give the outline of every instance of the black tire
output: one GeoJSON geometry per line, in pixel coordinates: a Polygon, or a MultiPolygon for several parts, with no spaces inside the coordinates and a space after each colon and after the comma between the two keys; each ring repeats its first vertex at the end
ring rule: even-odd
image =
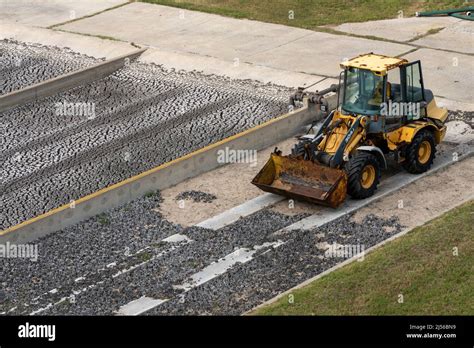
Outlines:
{"type": "Polygon", "coordinates": [[[421,130],[416,134],[411,143],[405,150],[405,160],[403,163],[403,168],[410,173],[417,174],[425,172],[430,169],[433,163],[435,157],[436,149],[436,145],[434,136],[432,132],[428,130],[421,130]],[[430,147],[430,152],[425,161],[421,161],[420,156],[420,146],[428,146],[428,143],[430,147]]]}
{"type": "Polygon", "coordinates": [[[348,177],[347,193],[352,197],[358,199],[366,198],[372,196],[376,190],[380,181],[381,173],[381,166],[376,156],[368,152],[359,151],[347,162],[345,167],[348,177]],[[374,176],[372,181],[363,186],[363,177],[364,169],[369,166],[371,166],[374,170],[374,176]]]}

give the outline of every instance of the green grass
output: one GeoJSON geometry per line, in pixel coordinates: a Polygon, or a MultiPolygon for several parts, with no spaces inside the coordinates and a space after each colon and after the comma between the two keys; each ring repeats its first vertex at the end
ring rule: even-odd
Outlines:
{"type": "Polygon", "coordinates": [[[412,16],[418,11],[423,11],[439,9],[456,8],[465,6],[464,0],[347,0],[343,1],[333,0],[238,0],[141,0],[145,2],[152,3],[217,14],[237,18],[243,18],[304,28],[313,30],[322,25],[335,25],[348,22],[357,22],[398,17],[400,10],[405,17],[412,16]],[[288,18],[291,10],[294,14],[294,19],[288,18]]]}
{"type": "Polygon", "coordinates": [[[351,263],[293,292],[292,297],[286,296],[274,303],[251,313],[258,315],[474,315],[474,241],[473,234],[474,212],[474,200],[462,205],[374,251],[366,256],[364,261],[351,263]],[[403,303],[399,303],[399,294],[403,295],[403,303]],[[455,247],[458,251],[458,256],[452,255],[455,247]]]}
{"type": "Polygon", "coordinates": [[[159,191],[150,191],[148,192],[144,195],[147,199],[148,198],[154,197],[159,195],[159,191]]]}
{"type": "Polygon", "coordinates": [[[78,32],[71,31],[63,29],[54,29],[54,30],[62,32],[75,34],[90,37],[96,37],[104,40],[108,40],[120,42],[126,42],[123,40],[121,40],[110,36],[90,34],[78,32]]]}
{"type": "Polygon", "coordinates": [[[145,252],[140,253],[139,255],[139,259],[141,262],[145,262],[150,260],[152,258],[152,254],[148,252],[145,251],[145,252]]]}
{"type": "Polygon", "coordinates": [[[110,223],[110,221],[107,214],[106,213],[102,213],[98,215],[97,216],[97,220],[100,224],[105,225],[109,225],[110,223]]]}
{"type": "Polygon", "coordinates": [[[444,27],[440,27],[436,28],[433,28],[428,30],[426,33],[418,35],[409,40],[408,42],[412,42],[420,39],[427,36],[436,34],[437,33],[444,29],[444,27]]]}

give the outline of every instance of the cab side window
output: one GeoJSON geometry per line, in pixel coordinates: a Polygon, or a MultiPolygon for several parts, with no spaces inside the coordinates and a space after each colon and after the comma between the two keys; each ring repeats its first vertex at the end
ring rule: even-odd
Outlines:
{"type": "Polygon", "coordinates": [[[390,100],[393,102],[401,102],[402,100],[401,81],[400,73],[401,75],[400,69],[393,69],[388,72],[387,78],[387,82],[386,91],[387,101],[390,100]]]}
{"type": "Polygon", "coordinates": [[[422,83],[421,70],[420,62],[418,61],[405,66],[406,78],[406,97],[405,102],[420,102],[424,100],[423,87],[422,83]]]}

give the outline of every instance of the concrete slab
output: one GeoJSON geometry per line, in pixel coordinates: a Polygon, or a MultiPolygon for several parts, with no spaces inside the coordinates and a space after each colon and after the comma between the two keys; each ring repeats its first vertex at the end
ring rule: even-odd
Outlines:
{"type": "Polygon", "coordinates": [[[471,74],[474,70],[474,60],[471,56],[457,53],[452,53],[430,49],[420,49],[403,57],[411,61],[420,59],[422,63],[423,75],[425,84],[425,88],[431,89],[435,95],[454,101],[466,103],[472,103],[472,95],[474,88],[474,81],[471,74]]]}
{"type": "Polygon", "coordinates": [[[67,47],[75,51],[92,57],[109,59],[136,51],[137,48],[128,43],[85,36],[46,29],[38,28],[33,28],[20,24],[0,21],[0,39],[12,39],[23,42],[32,43],[38,43],[45,45],[60,47],[67,47]]]}
{"type": "MultiPolygon", "coordinates": [[[[188,282],[172,286],[176,289],[181,289],[185,293],[178,295],[178,298],[184,299],[183,294],[216,278],[226,273],[238,264],[246,263],[254,259],[254,256],[259,250],[268,249],[264,252],[267,252],[277,248],[285,243],[279,240],[275,242],[266,242],[261,245],[257,245],[250,249],[246,248],[240,248],[218,260],[210,264],[200,271],[190,276],[188,282]]],[[[168,299],[162,300],[143,296],[122,306],[121,306],[117,313],[119,315],[127,315],[134,316],[142,314],[151,310],[168,301],[168,299]]]]}
{"type": "Polygon", "coordinates": [[[234,222],[238,220],[242,217],[250,215],[264,208],[274,204],[281,201],[286,197],[277,195],[270,193],[265,193],[240,205],[234,207],[222,213],[204,221],[195,226],[205,228],[217,230],[234,222]]]}
{"type": "Polygon", "coordinates": [[[413,39],[419,36],[427,34],[430,30],[440,28],[445,28],[460,22],[462,20],[451,17],[411,17],[407,18],[399,18],[393,19],[372,21],[360,23],[346,23],[333,27],[335,29],[342,32],[353,34],[374,36],[386,39],[405,42],[413,39]]]}
{"type": "Polygon", "coordinates": [[[172,243],[191,242],[191,240],[185,235],[179,234],[175,234],[162,240],[164,242],[172,243]]]}
{"type": "Polygon", "coordinates": [[[167,300],[149,298],[144,296],[136,300],[132,301],[125,305],[121,307],[118,312],[119,315],[132,316],[136,316],[141,314],[167,301],[167,300]]]}
{"type": "Polygon", "coordinates": [[[266,242],[261,245],[257,245],[250,249],[246,248],[240,248],[204,268],[200,271],[190,276],[190,281],[183,284],[174,286],[174,288],[183,290],[186,292],[211,280],[229,271],[234,266],[239,263],[245,263],[251,261],[253,257],[259,250],[269,248],[277,248],[285,243],[279,240],[275,242],[266,242]]]}
{"type": "MultiPolygon", "coordinates": [[[[237,64],[208,56],[202,56],[189,53],[167,51],[151,48],[139,59],[143,62],[159,64],[168,69],[173,69],[189,71],[200,71],[206,74],[227,76],[233,79],[248,79],[290,87],[308,86],[315,85],[308,90],[323,89],[338,81],[321,76],[299,73],[264,67],[241,62],[237,64]]],[[[97,58],[109,59],[132,52],[137,49],[129,43],[55,30],[39,28],[33,28],[18,23],[2,22],[0,26],[0,39],[11,39],[23,42],[34,43],[59,47],[67,47],[77,52],[97,58]]]]}
{"type": "Polygon", "coordinates": [[[460,22],[455,23],[447,27],[443,30],[436,34],[427,36],[413,42],[415,44],[434,48],[445,49],[460,52],[474,54],[474,25],[472,22],[465,20],[460,20],[460,22]]]}
{"type": "Polygon", "coordinates": [[[0,0],[0,22],[7,21],[42,27],[46,27],[96,13],[121,4],[127,3],[126,0],[53,0],[42,1],[32,0],[0,0]]]}
{"type": "Polygon", "coordinates": [[[134,3],[88,18],[58,27],[70,31],[95,35],[111,36],[125,41],[148,45],[158,48],[162,51],[178,52],[215,58],[232,63],[232,67],[244,63],[285,71],[335,77],[339,74],[339,61],[346,57],[351,57],[362,52],[376,51],[384,54],[397,55],[409,51],[412,47],[406,45],[347,37],[279,25],[246,20],[242,20],[163,6],[140,3],[134,3]],[[317,54],[318,50],[325,54],[317,54]]]}
{"type": "Polygon", "coordinates": [[[348,59],[363,53],[374,52],[381,54],[392,56],[396,56],[407,52],[413,48],[411,46],[380,41],[350,37],[341,35],[336,35],[318,32],[313,32],[312,34],[300,39],[274,49],[257,54],[248,59],[252,63],[280,69],[290,69],[294,71],[325,76],[338,77],[340,72],[340,68],[339,63],[345,59],[348,59]]]}
{"type": "Polygon", "coordinates": [[[445,98],[439,97],[437,97],[436,101],[438,106],[444,107],[450,110],[472,111],[474,110],[474,99],[469,102],[465,102],[453,101],[445,98]]]}
{"type": "Polygon", "coordinates": [[[106,35],[128,41],[139,42],[159,48],[180,51],[197,53],[204,55],[216,56],[216,52],[219,52],[219,57],[228,60],[241,59],[246,56],[272,48],[307,35],[312,32],[299,29],[287,30],[290,28],[280,25],[274,25],[246,20],[240,20],[199,12],[157,5],[141,3],[132,3],[132,4],[89,18],[62,26],[63,29],[97,35],[106,35]],[[120,21],[120,26],[115,25],[120,21]],[[143,28],[147,28],[146,32],[143,28]]]}
{"type": "Polygon", "coordinates": [[[266,83],[270,83],[295,88],[300,86],[304,87],[317,84],[307,90],[328,88],[331,84],[337,83],[337,79],[326,78],[321,76],[270,68],[263,66],[259,66],[243,62],[236,64],[231,61],[227,61],[217,58],[189,53],[168,51],[154,48],[149,48],[140,58],[139,60],[146,63],[153,63],[161,65],[168,69],[173,69],[189,71],[199,71],[205,74],[226,76],[233,79],[249,79],[266,83]]]}

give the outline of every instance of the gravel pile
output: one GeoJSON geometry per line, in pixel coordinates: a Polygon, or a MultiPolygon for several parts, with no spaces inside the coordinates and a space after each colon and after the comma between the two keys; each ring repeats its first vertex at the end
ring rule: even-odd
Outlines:
{"type": "Polygon", "coordinates": [[[39,44],[28,44],[12,40],[0,40],[0,95],[8,93],[46,80],[93,64],[100,60],[82,55],[65,48],[64,49],[44,46],[39,44]]]}
{"type": "MultiPolygon", "coordinates": [[[[3,164],[0,171],[0,229],[6,228],[176,158],[271,119],[287,111],[288,89],[249,81],[230,80],[222,77],[165,70],[161,66],[133,63],[127,67],[104,79],[0,114],[0,160],[3,164]]],[[[49,48],[51,55],[58,54],[58,60],[62,57],[58,49],[49,48]]]]}
{"type": "Polygon", "coordinates": [[[186,191],[182,192],[176,196],[176,200],[191,200],[194,202],[199,202],[210,203],[216,199],[218,198],[215,195],[200,191],[190,190],[191,191],[186,191]]]}

